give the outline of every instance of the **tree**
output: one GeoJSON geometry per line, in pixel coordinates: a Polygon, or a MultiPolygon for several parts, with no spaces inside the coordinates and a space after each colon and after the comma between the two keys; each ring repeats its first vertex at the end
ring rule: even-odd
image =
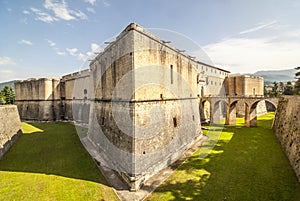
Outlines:
{"type": "Polygon", "coordinates": [[[293,87],[293,86],[291,82],[287,82],[286,86],[284,88],[283,94],[286,95],[293,95],[293,90],[294,92],[293,87]]]}
{"type": "Polygon", "coordinates": [[[297,67],[294,69],[298,70],[299,70],[299,71],[295,73],[296,78],[297,80],[295,84],[294,93],[294,94],[299,95],[300,95],[300,67],[297,67]]]}
{"type": "Polygon", "coordinates": [[[284,83],[283,82],[279,82],[279,85],[278,90],[280,93],[281,95],[283,93],[284,89],[284,83]]]}
{"type": "Polygon", "coordinates": [[[1,100],[0,100],[0,104],[13,104],[15,99],[15,93],[13,89],[10,87],[6,86],[1,90],[0,95],[0,99],[3,99],[1,100]]]}
{"type": "Polygon", "coordinates": [[[6,103],[5,98],[6,97],[1,94],[0,95],[0,105],[4,105],[6,103]]]}
{"type": "Polygon", "coordinates": [[[276,97],[278,94],[278,84],[275,80],[275,82],[273,82],[272,95],[273,93],[276,97]]]}

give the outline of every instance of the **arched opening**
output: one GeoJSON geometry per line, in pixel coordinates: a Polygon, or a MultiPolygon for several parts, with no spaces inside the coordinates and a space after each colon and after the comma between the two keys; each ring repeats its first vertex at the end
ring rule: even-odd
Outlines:
{"type": "Polygon", "coordinates": [[[208,123],[210,120],[210,102],[206,100],[204,100],[201,102],[200,109],[200,113],[201,123],[208,123]]]}
{"type": "Polygon", "coordinates": [[[249,127],[253,127],[257,126],[257,106],[260,101],[261,100],[257,101],[251,104],[245,103],[245,126],[249,127]]]}
{"type": "Polygon", "coordinates": [[[226,119],[225,124],[228,125],[235,125],[236,123],[237,110],[237,106],[238,100],[234,100],[236,101],[231,102],[228,108],[227,107],[226,115],[226,119]]]}
{"type": "Polygon", "coordinates": [[[275,112],[277,108],[275,104],[272,102],[268,100],[265,100],[265,104],[267,112],[275,112]]]}
{"type": "Polygon", "coordinates": [[[223,120],[226,115],[226,102],[224,100],[220,100],[216,102],[215,102],[212,109],[212,113],[211,122],[215,123],[216,124],[220,124],[224,122],[223,120]]]}

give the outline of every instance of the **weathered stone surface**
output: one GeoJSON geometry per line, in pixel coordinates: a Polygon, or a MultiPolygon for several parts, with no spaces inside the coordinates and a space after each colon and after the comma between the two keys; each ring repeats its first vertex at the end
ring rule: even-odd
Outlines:
{"type": "Polygon", "coordinates": [[[21,128],[21,124],[17,108],[15,105],[9,105],[5,106],[0,106],[0,159],[2,158],[4,154],[5,154],[15,141],[22,132],[21,128]]]}
{"type": "Polygon", "coordinates": [[[253,76],[247,75],[232,75],[228,77],[227,77],[225,81],[226,89],[226,94],[230,96],[235,95],[240,96],[238,95],[248,96],[263,95],[264,93],[264,81],[262,77],[253,76]]]}
{"type": "Polygon", "coordinates": [[[300,96],[283,96],[279,101],[276,114],[273,125],[273,129],[277,137],[280,142],[282,147],[286,154],[298,178],[300,183],[300,96]]]}

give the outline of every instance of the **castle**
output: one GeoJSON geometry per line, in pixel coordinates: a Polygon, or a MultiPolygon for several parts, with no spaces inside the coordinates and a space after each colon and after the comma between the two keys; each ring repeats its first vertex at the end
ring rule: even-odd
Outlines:
{"type": "Polygon", "coordinates": [[[258,77],[241,75],[231,76],[229,71],[212,66],[198,61],[136,24],[132,23],[126,27],[124,31],[99,54],[91,61],[89,69],[66,75],[61,78],[44,78],[19,81],[15,83],[16,103],[22,120],[41,120],[46,121],[65,120],[79,122],[88,125],[88,134],[81,140],[95,160],[118,173],[128,185],[131,190],[138,190],[145,181],[162,169],[170,165],[183,155],[201,133],[201,120],[210,119],[209,106],[202,107],[201,97],[236,95],[263,95],[263,79],[258,77]]]}

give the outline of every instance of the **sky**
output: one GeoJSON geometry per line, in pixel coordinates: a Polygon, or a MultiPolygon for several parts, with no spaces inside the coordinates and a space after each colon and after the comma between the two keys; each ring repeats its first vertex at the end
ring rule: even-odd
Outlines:
{"type": "MultiPolygon", "coordinates": [[[[0,0],[0,82],[18,79],[25,79],[35,77],[57,77],[88,68],[90,59],[94,58],[98,52],[102,51],[105,46],[104,42],[111,41],[132,22],[136,23],[162,37],[168,37],[172,38],[172,34],[161,34],[161,29],[165,33],[174,33],[196,45],[199,52],[204,52],[215,66],[228,70],[234,73],[253,73],[260,70],[272,70],[289,69],[300,66],[300,1],[296,0],[251,0],[147,0],[28,0],[0,0]]],[[[201,61],[205,61],[197,51],[189,53],[201,61]]],[[[177,47],[175,41],[170,41],[177,47]]],[[[179,48],[190,49],[183,46],[179,48]]]]}

